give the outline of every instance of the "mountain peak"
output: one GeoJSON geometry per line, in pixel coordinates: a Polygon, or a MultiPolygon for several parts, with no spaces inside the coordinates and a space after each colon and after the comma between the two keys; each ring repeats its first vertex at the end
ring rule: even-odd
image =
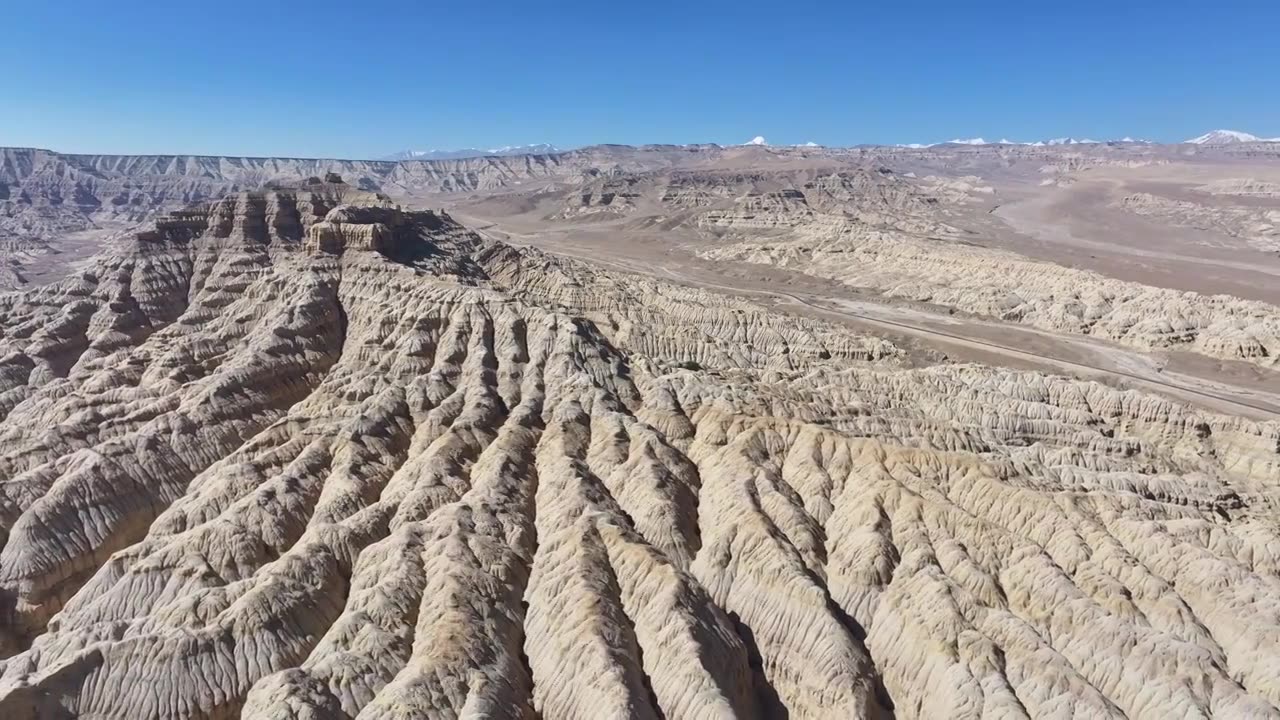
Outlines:
{"type": "Polygon", "coordinates": [[[1263,139],[1252,134],[1233,130],[1215,130],[1203,135],[1184,141],[1189,144],[1206,145],[1217,145],[1256,142],[1263,141],[1263,139]]]}

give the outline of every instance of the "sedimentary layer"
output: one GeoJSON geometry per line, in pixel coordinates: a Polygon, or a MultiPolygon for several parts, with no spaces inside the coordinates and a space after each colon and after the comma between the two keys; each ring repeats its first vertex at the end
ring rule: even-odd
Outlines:
{"type": "Polygon", "coordinates": [[[511,717],[520,718],[1273,717],[1280,702],[1280,536],[1275,528],[1280,426],[1202,412],[1162,398],[1054,376],[971,365],[906,366],[894,345],[736,300],[483,240],[440,212],[406,212],[377,196],[322,182],[299,190],[245,193],[164,218],[119,253],[56,285],[0,298],[0,713],[3,717],[200,718],[511,717]]]}

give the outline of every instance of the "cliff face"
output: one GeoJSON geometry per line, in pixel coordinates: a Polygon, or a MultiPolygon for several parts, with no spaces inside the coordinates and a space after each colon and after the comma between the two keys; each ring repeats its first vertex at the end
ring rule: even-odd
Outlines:
{"type": "Polygon", "coordinates": [[[29,149],[4,149],[0,151],[0,182],[4,182],[11,200],[34,204],[67,205],[90,213],[141,214],[158,209],[218,198],[229,192],[255,189],[271,184],[287,185],[334,172],[354,186],[367,191],[391,190],[445,192],[488,188],[516,179],[547,175],[546,167],[557,167],[552,155],[395,163],[374,161],[186,156],[143,156],[69,155],[29,149]]]}
{"type": "Polygon", "coordinates": [[[58,285],[0,297],[0,717],[134,718],[659,717],[1275,717],[1280,698],[1280,535],[1275,524],[1280,428],[1067,378],[958,364],[908,370],[894,345],[731,299],[482,240],[441,213],[404,212],[379,196],[323,182],[299,189],[238,194],[160,219],[154,228],[58,285]]]}
{"type": "Polygon", "coordinates": [[[196,202],[274,183],[285,185],[335,172],[360,190],[411,193],[441,193],[486,190],[541,178],[572,178],[589,168],[638,170],[671,164],[675,159],[661,150],[618,153],[594,148],[555,154],[394,162],[353,160],[162,155],[144,156],[62,154],[38,149],[0,148],[0,180],[12,199],[21,199],[24,191],[30,203],[68,204],[78,207],[127,212],[132,209],[153,209],[167,204],[196,202]]]}
{"type": "MultiPolygon", "coordinates": [[[[1167,147],[1093,147],[1077,150],[1019,147],[962,148],[942,147],[920,151],[889,148],[842,149],[693,146],[600,146],[558,153],[397,162],[356,160],[164,155],[141,156],[64,154],[31,148],[0,148],[0,289],[24,285],[26,275],[57,276],[37,268],[55,252],[68,253],[60,244],[69,236],[77,237],[76,257],[86,256],[137,224],[186,206],[268,186],[287,186],[334,172],[358,189],[408,199],[429,195],[510,191],[553,184],[560,189],[581,186],[560,214],[563,219],[598,213],[626,214],[635,209],[627,200],[636,182],[668,186],[675,205],[711,203],[731,199],[724,193],[739,190],[759,196],[708,220],[711,227],[752,230],[794,227],[797,209],[825,212],[839,205],[874,205],[918,215],[909,205],[913,194],[905,185],[866,175],[865,168],[885,161],[904,168],[926,168],[946,174],[966,167],[999,172],[1011,167],[1061,166],[1065,172],[1110,165],[1166,162],[1167,147]],[[823,167],[829,172],[806,186],[801,179],[794,189],[806,196],[799,206],[778,194],[766,171],[810,170],[823,167]]],[[[930,232],[930,225],[911,221],[908,230],[930,232]]],[[[897,217],[880,214],[875,221],[897,217]]]]}
{"type": "Polygon", "coordinates": [[[230,195],[271,186],[289,186],[334,174],[361,191],[413,195],[492,190],[525,181],[557,177],[591,161],[577,156],[567,164],[560,156],[528,156],[411,162],[172,156],[67,155],[42,150],[0,148],[0,289],[23,285],[25,270],[57,250],[57,241],[80,232],[98,250],[113,232],[152,220],[164,213],[230,195]]]}

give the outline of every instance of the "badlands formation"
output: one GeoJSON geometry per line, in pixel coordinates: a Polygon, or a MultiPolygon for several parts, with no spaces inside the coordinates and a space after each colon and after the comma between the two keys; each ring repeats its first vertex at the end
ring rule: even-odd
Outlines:
{"type": "Polygon", "coordinates": [[[0,718],[69,718],[1280,718],[1280,259],[1273,246],[1280,147],[1263,143],[1222,148],[1178,146],[851,148],[596,147],[562,154],[404,162],[73,156],[27,150],[0,150],[0,226],[12,289],[0,298],[0,718]]]}

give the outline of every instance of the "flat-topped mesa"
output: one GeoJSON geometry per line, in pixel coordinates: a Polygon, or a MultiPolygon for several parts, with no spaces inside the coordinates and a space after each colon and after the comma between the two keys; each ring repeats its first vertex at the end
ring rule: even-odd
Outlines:
{"type": "Polygon", "coordinates": [[[392,202],[385,196],[360,190],[344,184],[338,179],[334,181],[315,181],[300,189],[284,188],[236,193],[208,203],[203,203],[159,217],[153,229],[138,233],[137,238],[142,244],[167,243],[184,244],[200,238],[220,244],[245,245],[302,244],[311,226],[324,220],[335,207],[381,206],[390,207],[392,202]]]}
{"type": "Polygon", "coordinates": [[[403,230],[410,224],[408,216],[397,207],[366,207],[341,205],[329,211],[323,220],[312,225],[308,230],[305,248],[308,252],[340,254],[347,250],[370,250],[384,253],[393,249],[396,238],[404,235],[403,230]]]}
{"type": "Polygon", "coordinates": [[[139,241],[145,243],[153,243],[167,240],[188,242],[206,231],[209,223],[210,206],[206,204],[183,210],[175,211],[157,219],[153,229],[138,232],[136,236],[139,241]]]}
{"type": "Polygon", "coordinates": [[[360,190],[343,183],[340,177],[332,173],[323,178],[308,178],[300,188],[275,188],[232,194],[215,201],[199,204],[158,217],[153,227],[135,235],[144,251],[165,250],[198,242],[203,248],[259,248],[298,249],[313,255],[340,254],[350,250],[377,252],[400,260],[422,260],[439,242],[468,244],[478,239],[442,212],[404,210],[385,195],[360,190]]]}
{"type": "Polygon", "coordinates": [[[430,210],[407,210],[392,205],[360,205],[344,204],[331,209],[323,219],[309,226],[303,248],[310,254],[342,254],[348,251],[372,251],[401,260],[434,255],[443,246],[458,248],[479,242],[479,238],[444,213],[430,210]]]}

